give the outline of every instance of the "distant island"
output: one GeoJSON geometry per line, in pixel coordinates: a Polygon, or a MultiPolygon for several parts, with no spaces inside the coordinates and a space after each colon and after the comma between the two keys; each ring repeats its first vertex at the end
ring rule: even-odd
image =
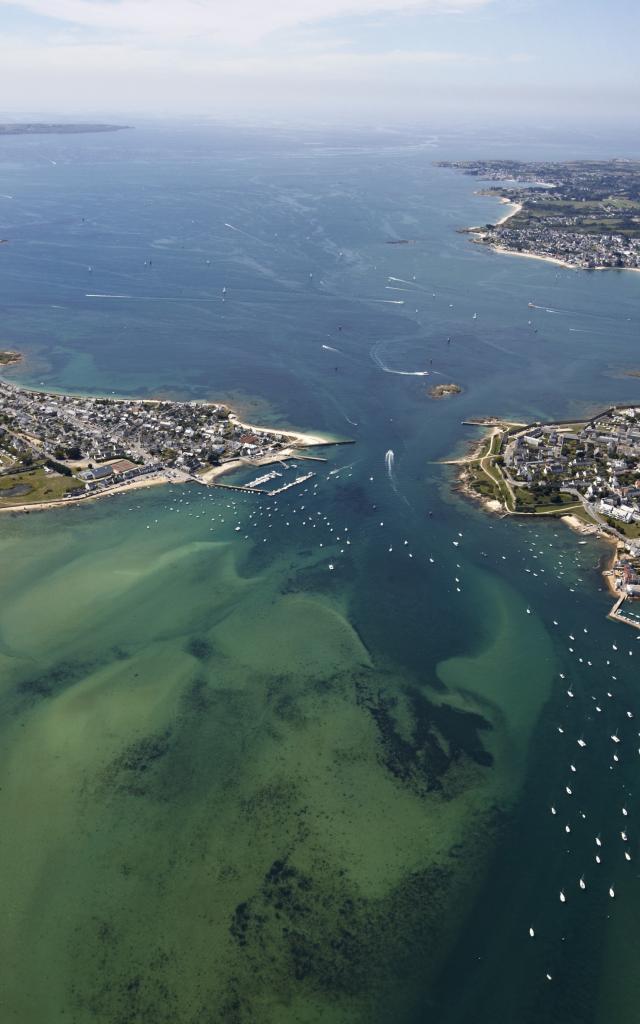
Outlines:
{"type": "Polygon", "coordinates": [[[0,136],[7,135],[63,134],[74,134],[104,132],[113,132],[127,129],[131,126],[104,124],[82,123],[5,123],[0,125],[0,136]]]}
{"type": "Polygon", "coordinates": [[[597,534],[616,543],[617,551],[613,565],[604,572],[608,582],[618,599],[612,616],[640,628],[640,621],[629,620],[620,610],[623,600],[640,599],[640,407],[613,407],[587,421],[529,425],[498,420],[475,421],[475,425],[486,427],[488,434],[471,454],[455,462],[459,467],[458,483],[462,492],[481,501],[488,511],[504,515],[559,517],[579,533],[597,534]]]}
{"type": "Polygon", "coordinates": [[[510,214],[493,224],[463,229],[478,243],[488,245],[496,251],[551,260],[569,268],[596,270],[609,269],[640,269],[640,162],[627,160],[589,161],[555,163],[491,160],[492,161],[440,161],[437,166],[456,169],[473,176],[506,183],[498,187],[483,189],[480,194],[496,196],[516,207],[510,214]]]}
{"type": "MultiPolygon", "coordinates": [[[[246,467],[261,467],[284,460],[309,458],[298,453],[306,447],[348,443],[308,434],[257,427],[242,422],[228,407],[220,403],[83,397],[29,390],[0,379],[0,510],[28,511],[111,494],[151,484],[196,482],[204,485],[225,486],[216,482],[221,474],[246,467]]],[[[310,471],[280,486],[269,482],[283,474],[275,469],[236,489],[272,494],[303,483],[315,474],[310,471]]],[[[5,363],[18,361],[18,353],[4,353],[5,363]]]]}

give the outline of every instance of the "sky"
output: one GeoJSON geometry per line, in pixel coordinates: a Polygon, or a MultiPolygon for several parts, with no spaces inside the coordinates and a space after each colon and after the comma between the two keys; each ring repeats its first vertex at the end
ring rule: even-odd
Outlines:
{"type": "Polygon", "coordinates": [[[37,113],[65,117],[92,114],[116,116],[271,117],[299,120],[363,120],[380,124],[441,117],[481,118],[505,116],[580,123],[633,120],[640,109],[640,75],[636,44],[640,35],[640,0],[0,0],[0,112],[6,119],[37,113]]]}

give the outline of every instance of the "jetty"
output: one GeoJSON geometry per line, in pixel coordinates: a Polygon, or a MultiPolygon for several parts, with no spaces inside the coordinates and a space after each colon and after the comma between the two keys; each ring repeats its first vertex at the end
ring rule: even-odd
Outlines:
{"type": "Polygon", "coordinates": [[[609,613],[607,617],[615,621],[621,622],[631,626],[637,629],[640,629],[640,620],[633,619],[623,613],[620,610],[627,597],[627,594],[622,594],[617,600],[609,613]]]}
{"type": "Polygon", "coordinates": [[[267,494],[278,493],[276,492],[269,492],[265,489],[261,488],[238,484],[229,484],[218,482],[217,481],[207,485],[215,488],[247,493],[260,494],[267,494]]]}
{"type": "Polygon", "coordinates": [[[291,457],[296,460],[320,462],[326,463],[329,460],[325,457],[304,455],[297,453],[291,457]]]}
{"type": "Polygon", "coordinates": [[[316,476],[316,474],[312,472],[300,476],[277,489],[267,492],[271,496],[275,496],[303,483],[316,476]]]}

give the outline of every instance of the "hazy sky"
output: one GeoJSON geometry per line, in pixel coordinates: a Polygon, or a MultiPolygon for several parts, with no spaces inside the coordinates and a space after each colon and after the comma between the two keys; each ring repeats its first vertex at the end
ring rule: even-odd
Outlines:
{"type": "Polygon", "coordinates": [[[468,117],[513,113],[546,118],[632,118],[640,108],[640,77],[637,53],[640,31],[640,0],[239,0],[0,0],[2,56],[0,63],[0,105],[9,115],[35,111],[72,115],[82,113],[233,116],[353,117],[385,122],[451,112],[468,117]]]}

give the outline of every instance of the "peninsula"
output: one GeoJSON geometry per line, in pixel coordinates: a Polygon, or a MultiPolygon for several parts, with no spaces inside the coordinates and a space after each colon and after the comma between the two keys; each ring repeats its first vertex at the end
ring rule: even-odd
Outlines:
{"type": "Polygon", "coordinates": [[[514,207],[510,214],[493,224],[462,229],[471,235],[473,241],[490,247],[496,251],[550,260],[575,269],[640,269],[640,161],[620,160],[552,163],[492,160],[440,162],[437,166],[460,170],[469,175],[503,184],[482,189],[479,194],[495,196],[514,207]]]}
{"type": "Polygon", "coordinates": [[[525,425],[496,420],[476,422],[490,431],[473,454],[460,461],[459,485],[463,493],[480,500],[488,510],[506,515],[559,517],[578,532],[597,534],[616,543],[616,557],[605,575],[618,600],[614,609],[615,617],[640,628],[640,619],[633,621],[619,611],[622,601],[640,599],[640,406],[613,407],[586,421],[525,425]]]}
{"type": "MultiPolygon", "coordinates": [[[[245,467],[258,467],[300,456],[294,453],[307,447],[345,443],[314,435],[256,427],[243,423],[227,406],[220,403],[83,397],[30,390],[0,379],[0,510],[27,510],[107,495],[153,483],[194,482],[213,486],[220,474],[245,467]]],[[[242,489],[249,489],[280,474],[272,472],[242,489]]]]}

